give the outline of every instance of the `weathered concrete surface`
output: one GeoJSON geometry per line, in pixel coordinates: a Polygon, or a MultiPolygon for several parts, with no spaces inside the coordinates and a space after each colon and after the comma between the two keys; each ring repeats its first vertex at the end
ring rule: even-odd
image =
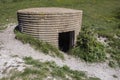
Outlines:
{"type": "Polygon", "coordinates": [[[74,31],[75,33],[75,37],[74,44],[76,41],[76,37],[79,33],[81,26],[82,16],[82,12],[81,10],[77,10],[62,8],[56,8],[53,7],[49,8],[31,8],[20,10],[18,10],[18,19],[19,25],[23,33],[29,34],[44,41],[51,43],[57,47],[58,47],[58,34],[62,32],[74,31]]]}

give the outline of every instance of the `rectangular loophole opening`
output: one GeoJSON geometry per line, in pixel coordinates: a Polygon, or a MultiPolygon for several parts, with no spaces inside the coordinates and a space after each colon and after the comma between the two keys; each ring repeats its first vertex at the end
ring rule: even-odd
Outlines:
{"type": "Polygon", "coordinates": [[[74,31],[68,31],[70,32],[65,32],[59,33],[59,49],[64,52],[70,51],[68,50],[74,46],[74,41],[75,37],[74,39],[75,33],[74,31]]]}

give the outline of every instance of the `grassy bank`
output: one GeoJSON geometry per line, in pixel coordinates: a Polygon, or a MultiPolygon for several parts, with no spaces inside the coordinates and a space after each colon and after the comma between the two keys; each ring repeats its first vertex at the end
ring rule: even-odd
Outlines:
{"type": "Polygon", "coordinates": [[[81,71],[75,71],[70,69],[69,67],[65,66],[61,67],[57,66],[54,62],[41,62],[37,60],[35,60],[30,57],[25,57],[24,59],[26,64],[29,65],[24,71],[25,72],[17,72],[13,71],[13,75],[12,73],[11,76],[6,78],[0,79],[3,80],[100,80],[99,78],[91,77],[87,77],[85,73],[81,71]]]}
{"type": "Polygon", "coordinates": [[[64,57],[62,53],[60,53],[60,52],[57,48],[52,45],[42,41],[38,39],[32,37],[32,36],[25,34],[18,32],[20,31],[15,30],[15,34],[16,34],[15,38],[19,40],[23,43],[25,44],[29,44],[35,49],[49,55],[56,57],[56,56],[60,58],[64,59],[64,57]]]}

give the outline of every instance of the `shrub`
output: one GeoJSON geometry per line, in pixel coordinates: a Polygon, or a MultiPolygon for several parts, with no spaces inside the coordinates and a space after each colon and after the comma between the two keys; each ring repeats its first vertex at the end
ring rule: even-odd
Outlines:
{"type": "Polygon", "coordinates": [[[100,42],[98,42],[95,36],[94,30],[91,29],[87,27],[85,27],[83,28],[82,29],[78,37],[77,42],[77,46],[76,44],[75,49],[74,47],[70,53],[71,53],[71,54],[81,58],[82,59],[89,62],[104,61],[106,57],[105,50],[104,44],[103,46],[100,42]]]}

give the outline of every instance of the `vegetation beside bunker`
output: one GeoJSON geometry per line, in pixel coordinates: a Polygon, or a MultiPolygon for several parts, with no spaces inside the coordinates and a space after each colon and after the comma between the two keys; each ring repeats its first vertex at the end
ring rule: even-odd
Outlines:
{"type": "Polygon", "coordinates": [[[119,8],[117,8],[115,15],[114,13],[114,17],[115,17],[117,21],[117,25],[116,28],[117,30],[112,37],[109,38],[109,48],[107,50],[109,54],[110,52],[110,58],[112,59],[112,63],[110,60],[109,64],[111,65],[112,64],[111,68],[112,67],[114,67],[119,66],[120,68],[120,6],[119,8]]]}
{"type": "Polygon", "coordinates": [[[105,61],[106,57],[105,50],[105,46],[103,45],[99,42],[97,40],[95,36],[94,30],[91,29],[87,27],[83,27],[79,35],[78,36],[77,45],[71,50],[70,54],[74,55],[81,58],[82,59],[88,62],[98,62],[105,61]]]}
{"type": "Polygon", "coordinates": [[[64,59],[64,56],[63,55],[57,48],[50,44],[46,42],[44,42],[29,35],[22,33],[17,30],[15,30],[15,34],[16,34],[15,38],[19,40],[24,44],[30,43],[29,44],[35,49],[41,51],[46,54],[48,54],[55,57],[57,56],[58,57],[64,59]]]}
{"type": "MultiPolygon", "coordinates": [[[[120,67],[120,53],[119,55],[120,51],[120,37],[118,34],[117,37],[113,36],[109,37],[106,36],[108,40],[108,46],[106,46],[100,43],[96,38],[97,31],[96,33],[93,28],[87,27],[83,27],[79,35],[78,34],[77,45],[70,51],[70,55],[71,54],[84,60],[88,62],[104,62],[105,60],[109,60],[109,61],[108,65],[113,68],[120,67]],[[107,55],[110,55],[108,58],[107,55]]],[[[98,34],[98,36],[102,36],[100,35],[98,34]]]]}
{"type": "Polygon", "coordinates": [[[72,70],[68,67],[65,65],[62,67],[56,66],[58,65],[54,63],[56,62],[40,62],[39,60],[35,60],[30,57],[26,57],[24,58],[25,62],[28,66],[23,72],[14,72],[11,77],[0,79],[3,80],[100,80],[99,78],[93,77],[88,77],[85,73],[85,72],[80,71],[72,70]]]}

